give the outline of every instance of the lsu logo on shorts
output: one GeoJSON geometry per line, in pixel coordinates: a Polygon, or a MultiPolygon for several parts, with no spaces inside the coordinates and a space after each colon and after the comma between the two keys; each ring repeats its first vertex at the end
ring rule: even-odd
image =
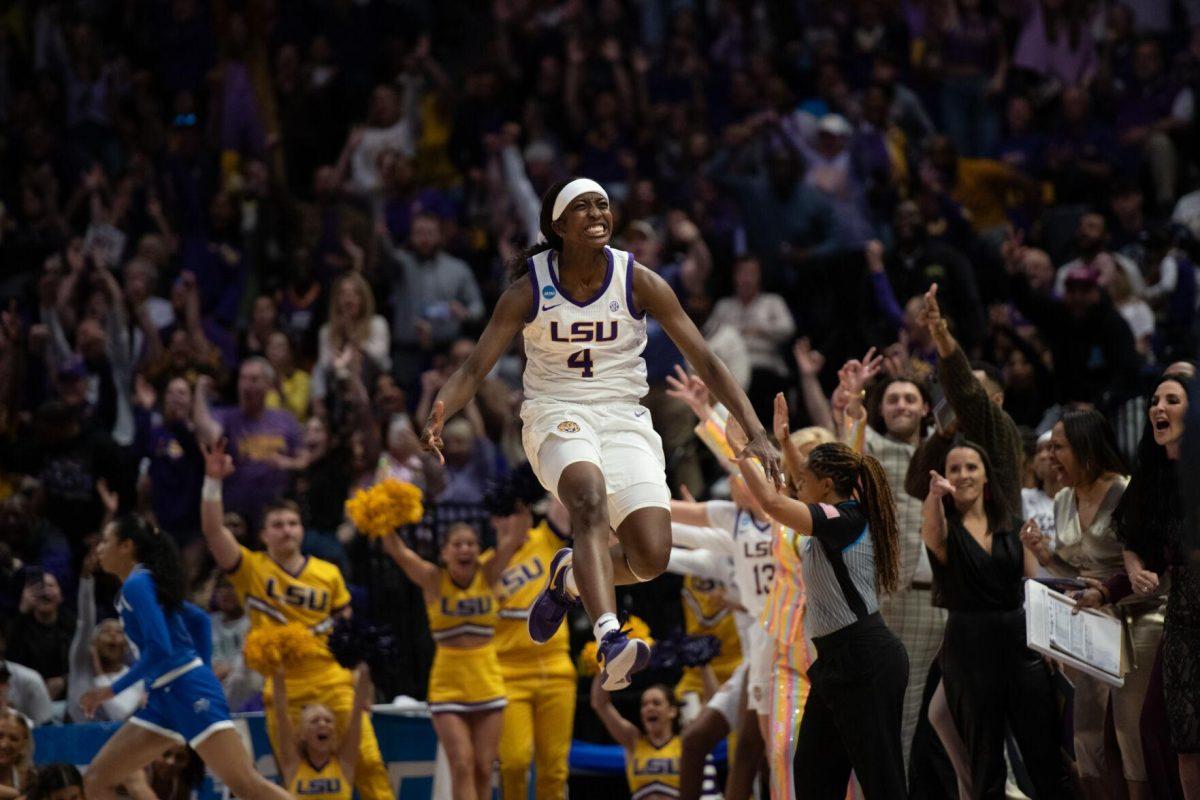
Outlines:
{"type": "Polygon", "coordinates": [[[575,433],[580,431],[580,426],[574,421],[567,420],[559,423],[556,429],[560,432],[567,433],[575,433]]]}

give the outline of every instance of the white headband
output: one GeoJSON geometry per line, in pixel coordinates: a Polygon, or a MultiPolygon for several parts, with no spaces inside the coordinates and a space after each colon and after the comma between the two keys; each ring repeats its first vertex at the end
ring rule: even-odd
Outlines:
{"type": "Polygon", "coordinates": [[[593,192],[600,194],[605,200],[609,199],[605,190],[599,183],[587,178],[578,178],[567,183],[558,194],[553,204],[551,220],[557,220],[563,213],[571,202],[582,194],[593,192]]]}

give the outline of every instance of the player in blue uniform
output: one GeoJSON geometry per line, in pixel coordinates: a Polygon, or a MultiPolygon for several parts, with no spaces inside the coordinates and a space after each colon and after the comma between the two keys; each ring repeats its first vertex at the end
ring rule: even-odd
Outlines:
{"type": "Polygon", "coordinates": [[[101,703],[141,680],[146,684],[147,702],[107,742],[90,765],[85,776],[86,795],[93,800],[116,800],[117,788],[130,773],[141,769],[170,747],[184,742],[192,747],[235,796],[249,800],[289,800],[289,794],[257,773],[239,734],[234,730],[222,688],[207,662],[211,654],[211,631],[208,619],[201,610],[183,601],[183,578],[178,555],[170,538],[137,515],[127,515],[107,526],[97,549],[100,567],[121,579],[123,585],[116,604],[126,635],[139,654],[132,668],[111,686],[94,688],[83,695],[79,703],[89,717],[101,703]]]}

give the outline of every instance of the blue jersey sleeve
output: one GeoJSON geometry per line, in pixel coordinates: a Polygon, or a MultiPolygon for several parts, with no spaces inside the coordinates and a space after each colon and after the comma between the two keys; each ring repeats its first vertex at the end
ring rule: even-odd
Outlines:
{"type": "Polygon", "coordinates": [[[148,690],[154,680],[167,671],[172,649],[166,618],[159,604],[153,579],[149,573],[137,571],[122,585],[122,596],[132,609],[137,620],[139,658],[126,674],[112,684],[113,694],[118,694],[143,679],[148,690]]]}
{"type": "Polygon", "coordinates": [[[190,638],[197,653],[205,665],[211,667],[212,663],[212,651],[213,647],[211,621],[208,614],[196,605],[185,601],[182,606],[181,613],[190,638]]]}

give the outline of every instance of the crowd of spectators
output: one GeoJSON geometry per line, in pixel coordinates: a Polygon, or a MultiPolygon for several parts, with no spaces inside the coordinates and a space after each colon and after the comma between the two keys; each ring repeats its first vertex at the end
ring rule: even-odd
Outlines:
{"type": "MultiPolygon", "coordinates": [[[[0,594],[7,702],[41,725],[72,695],[74,663],[110,681],[123,666],[122,645],[95,621],[111,614],[112,587],[92,576],[88,556],[102,521],[119,508],[145,510],[181,545],[196,589],[210,594],[226,686],[244,700],[259,688],[237,657],[241,615],[213,579],[198,527],[204,444],[226,437],[238,471],[225,488],[228,527],[251,544],[263,504],[283,494],[299,501],[308,551],[342,565],[352,583],[365,586],[342,505],[353,489],[393,475],[423,487],[431,507],[478,507],[490,481],[520,460],[520,347],[503,359],[473,403],[445,429],[445,465],[420,450],[416,438],[436,391],[470,352],[511,262],[537,233],[540,192],[564,175],[583,174],[604,184],[617,210],[617,243],[664,277],[743,382],[764,421],[778,390],[794,395],[795,424],[822,423],[820,405],[800,401],[837,385],[836,365],[877,345],[891,364],[931,372],[939,351],[919,313],[933,283],[956,339],[1002,393],[1005,410],[1033,441],[1070,409],[1095,408],[1115,426],[1120,455],[1134,457],[1153,378],[1172,362],[1196,357],[1200,240],[1200,5],[1194,0],[856,0],[846,3],[501,0],[485,3],[181,0],[160,3],[13,0],[0,13],[0,594]]],[[[683,357],[652,320],[645,355],[671,482],[703,494],[717,467],[695,444],[686,407],[666,386],[683,357]]]]}

